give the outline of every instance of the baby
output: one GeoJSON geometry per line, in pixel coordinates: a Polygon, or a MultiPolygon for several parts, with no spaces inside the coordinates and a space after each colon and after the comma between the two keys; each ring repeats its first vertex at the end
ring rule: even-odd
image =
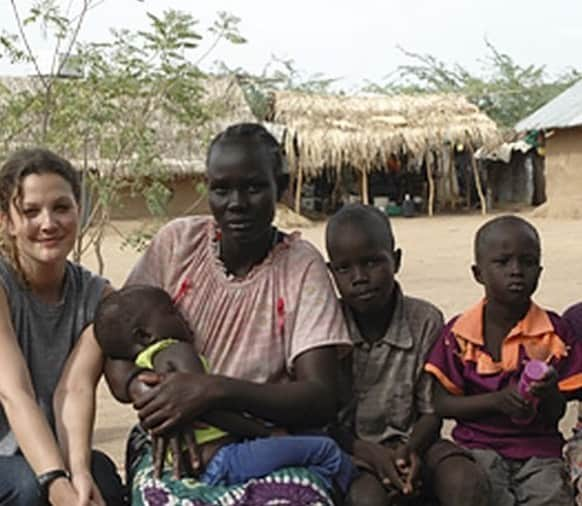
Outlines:
{"type": "MultiPolygon", "coordinates": [[[[233,485],[264,476],[285,467],[306,467],[316,474],[331,492],[335,484],[343,494],[347,491],[355,471],[350,459],[329,437],[287,435],[269,438],[273,432],[264,425],[241,414],[228,411],[213,411],[204,416],[202,420],[212,426],[194,430],[193,437],[186,436],[192,455],[192,472],[198,474],[198,478],[209,485],[233,485]]],[[[210,367],[203,358],[195,352],[193,334],[167,292],[153,286],[131,285],[104,298],[97,309],[94,325],[96,338],[106,356],[113,359],[132,361],[145,369],[151,369],[163,375],[170,372],[210,373],[210,367]]]]}

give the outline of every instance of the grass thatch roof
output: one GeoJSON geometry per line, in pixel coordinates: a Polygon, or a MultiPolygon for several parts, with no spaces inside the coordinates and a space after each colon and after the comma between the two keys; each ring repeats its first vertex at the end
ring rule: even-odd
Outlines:
{"type": "MultiPolygon", "coordinates": [[[[235,79],[208,77],[202,83],[204,92],[201,100],[211,119],[203,124],[195,127],[189,127],[172,120],[162,111],[155,110],[151,117],[151,125],[157,132],[155,141],[161,156],[160,165],[173,176],[180,177],[203,173],[205,169],[206,149],[211,138],[232,123],[255,120],[241,89],[235,79]]],[[[27,93],[32,94],[40,88],[41,83],[35,77],[0,77],[0,119],[4,114],[10,93],[27,93]]],[[[29,112],[24,111],[32,117],[26,119],[30,127],[9,140],[0,137],[2,151],[7,152],[20,148],[39,144],[41,122],[29,112]]],[[[110,175],[115,162],[104,155],[98,141],[90,143],[88,150],[89,167],[96,170],[102,175],[110,175]]],[[[116,165],[115,177],[132,178],[132,164],[128,156],[128,161],[116,165]]],[[[60,153],[72,160],[79,167],[83,164],[84,156],[83,149],[60,153]]],[[[120,103],[119,107],[123,110],[140,107],[137,103],[120,103]]],[[[82,81],[78,81],[78,85],[82,85],[82,81]]]]}
{"type": "Polygon", "coordinates": [[[300,166],[307,175],[315,175],[325,166],[339,167],[343,165],[350,165],[367,172],[383,165],[390,155],[403,151],[419,159],[428,150],[442,147],[446,143],[472,143],[474,147],[501,142],[501,136],[494,122],[461,95],[381,95],[359,96],[321,95],[282,91],[272,94],[267,120],[287,126],[286,150],[290,159],[291,171],[300,166]]]}

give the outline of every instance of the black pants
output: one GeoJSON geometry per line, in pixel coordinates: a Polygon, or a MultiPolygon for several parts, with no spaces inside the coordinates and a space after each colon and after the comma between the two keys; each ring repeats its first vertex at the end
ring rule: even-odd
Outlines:
{"type": "MultiPolygon", "coordinates": [[[[19,454],[14,456],[0,456],[0,506],[47,506],[41,502],[35,474],[23,456],[19,454]]],[[[125,489],[114,464],[103,452],[93,451],[91,464],[93,477],[102,494],[107,506],[123,506],[128,504],[125,489]]]]}

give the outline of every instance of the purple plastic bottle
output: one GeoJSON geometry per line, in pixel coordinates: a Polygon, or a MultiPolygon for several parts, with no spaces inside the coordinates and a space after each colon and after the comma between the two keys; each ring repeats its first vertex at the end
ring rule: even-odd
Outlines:
{"type": "MultiPolygon", "coordinates": [[[[530,387],[532,383],[540,381],[548,374],[550,367],[543,361],[532,359],[525,366],[520,377],[517,387],[519,394],[525,399],[532,403],[536,410],[539,401],[530,391],[530,387]]],[[[524,419],[512,419],[514,423],[525,425],[531,423],[535,417],[535,413],[532,417],[524,419]]]]}

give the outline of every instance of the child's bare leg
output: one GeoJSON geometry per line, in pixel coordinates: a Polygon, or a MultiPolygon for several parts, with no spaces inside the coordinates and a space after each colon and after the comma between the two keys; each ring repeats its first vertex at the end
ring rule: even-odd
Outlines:
{"type": "Polygon", "coordinates": [[[358,477],[354,479],[350,487],[346,501],[346,506],[392,506],[396,504],[393,500],[394,495],[385,487],[375,475],[362,470],[358,477]]]}
{"type": "Polygon", "coordinates": [[[432,492],[439,501],[441,506],[487,506],[490,489],[489,481],[485,471],[465,450],[448,440],[441,439],[432,445],[425,453],[424,460],[429,475],[432,492]]]}
{"type": "Polygon", "coordinates": [[[439,463],[433,471],[433,492],[438,499],[441,506],[488,506],[488,484],[487,477],[478,464],[467,457],[454,455],[446,458],[439,463]]]}

